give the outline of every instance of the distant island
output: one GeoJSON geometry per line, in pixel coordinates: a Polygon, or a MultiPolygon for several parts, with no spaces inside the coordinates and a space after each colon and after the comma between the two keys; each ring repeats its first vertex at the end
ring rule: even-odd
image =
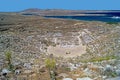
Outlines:
{"type": "Polygon", "coordinates": [[[120,16],[120,10],[69,10],[55,9],[44,9],[46,10],[42,9],[32,8],[31,9],[27,9],[19,12],[22,14],[34,15],[47,16],[80,16],[84,15],[82,16],[88,15],[86,16],[91,15],[92,16],[93,15],[100,16],[107,15],[111,15],[120,16]]]}

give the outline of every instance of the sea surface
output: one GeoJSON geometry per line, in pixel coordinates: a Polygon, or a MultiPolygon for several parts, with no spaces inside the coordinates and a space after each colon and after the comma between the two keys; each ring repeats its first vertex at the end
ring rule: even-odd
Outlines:
{"type": "Polygon", "coordinates": [[[93,13],[92,16],[86,16],[88,15],[84,16],[46,16],[44,17],[51,18],[56,18],[69,19],[81,20],[88,21],[96,21],[109,22],[120,22],[120,13],[113,13],[115,14],[110,13],[106,13],[106,15],[105,13],[103,17],[103,15],[101,16],[96,16],[95,14],[95,17],[93,13]]]}

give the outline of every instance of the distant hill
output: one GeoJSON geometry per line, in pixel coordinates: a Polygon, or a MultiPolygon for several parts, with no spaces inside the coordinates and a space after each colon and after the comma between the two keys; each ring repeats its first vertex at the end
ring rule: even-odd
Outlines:
{"type": "Polygon", "coordinates": [[[120,15],[120,10],[69,10],[55,9],[45,9],[31,8],[32,9],[27,9],[20,12],[21,14],[26,15],[33,15],[46,16],[63,16],[64,14],[64,16],[68,15],[69,16],[70,15],[75,16],[73,15],[77,16],[80,15],[78,16],[82,15],[80,16],[87,15],[94,15],[98,16],[96,15],[100,16],[101,15],[102,16],[106,14],[111,15],[111,14],[115,14],[116,16],[119,15],[120,15]]]}

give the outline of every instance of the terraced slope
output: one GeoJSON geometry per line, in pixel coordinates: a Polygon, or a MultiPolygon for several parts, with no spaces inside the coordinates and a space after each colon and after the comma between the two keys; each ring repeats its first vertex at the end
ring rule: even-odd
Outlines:
{"type": "Polygon", "coordinates": [[[63,56],[67,54],[67,52],[69,56],[70,54],[75,55],[75,54],[78,56],[82,54],[87,52],[98,55],[100,54],[111,53],[115,52],[118,47],[119,29],[119,24],[115,25],[117,24],[110,25],[102,22],[94,22],[76,21],[72,20],[54,19],[47,19],[42,17],[36,16],[31,16],[13,15],[2,15],[1,13],[0,22],[0,51],[3,52],[7,49],[11,49],[16,52],[19,53],[26,53],[30,54],[39,53],[49,53],[61,55],[63,56]],[[66,47],[64,48],[62,50],[62,47],[66,47]],[[61,52],[59,51],[60,49],[61,51],[61,52]]]}

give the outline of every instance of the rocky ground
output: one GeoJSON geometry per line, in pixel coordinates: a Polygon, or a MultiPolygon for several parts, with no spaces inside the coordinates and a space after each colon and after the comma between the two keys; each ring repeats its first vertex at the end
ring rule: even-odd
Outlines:
{"type": "Polygon", "coordinates": [[[50,78],[48,70],[45,65],[45,60],[52,55],[52,56],[56,61],[56,69],[55,71],[57,80],[65,80],[65,78],[70,78],[74,80],[119,80],[120,72],[120,58],[119,60],[120,52],[120,31],[119,33],[120,28],[120,24],[118,23],[109,23],[93,21],[79,21],[75,20],[53,19],[48,19],[43,17],[37,16],[28,16],[22,15],[15,13],[8,14],[2,13],[0,13],[0,73],[1,71],[0,79],[2,80],[6,80],[7,78],[11,80],[50,80],[50,78]],[[12,52],[12,60],[11,60],[14,67],[14,71],[12,71],[8,70],[7,62],[5,56],[5,51],[6,51],[9,50],[12,52]],[[7,73],[7,76],[4,76],[3,73],[7,73]]]}

